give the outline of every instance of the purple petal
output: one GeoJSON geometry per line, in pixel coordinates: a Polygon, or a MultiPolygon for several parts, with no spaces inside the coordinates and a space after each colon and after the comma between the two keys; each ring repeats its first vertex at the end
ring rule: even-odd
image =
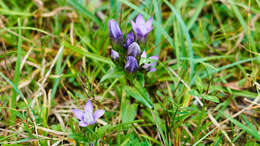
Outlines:
{"type": "Polygon", "coordinates": [[[142,66],[143,69],[148,70],[151,68],[151,64],[146,63],[145,62],[142,66]]]}
{"type": "Polygon", "coordinates": [[[136,57],[139,56],[140,52],[141,54],[140,46],[135,42],[134,42],[128,47],[127,51],[127,55],[130,56],[136,57]]]}
{"type": "Polygon", "coordinates": [[[134,41],[134,35],[132,31],[130,31],[127,35],[126,37],[126,41],[125,48],[129,48],[127,47],[132,44],[134,41]]]}
{"type": "Polygon", "coordinates": [[[146,23],[146,27],[147,33],[151,31],[153,29],[152,24],[152,22],[153,18],[151,16],[146,23]]]}
{"type": "Polygon", "coordinates": [[[78,109],[74,109],[72,110],[73,112],[74,116],[80,120],[83,120],[84,112],[78,109]]]}
{"type": "Polygon", "coordinates": [[[94,114],[94,119],[95,121],[101,117],[103,116],[105,111],[103,110],[97,110],[94,114]]]}
{"type": "Polygon", "coordinates": [[[136,19],[136,23],[139,27],[141,25],[145,26],[145,21],[142,15],[140,14],[139,13],[136,19]]]}
{"type": "Polygon", "coordinates": [[[131,24],[132,23],[133,30],[134,30],[136,35],[136,39],[137,41],[142,43],[146,42],[146,39],[149,32],[153,29],[152,24],[153,19],[154,18],[150,17],[147,22],[145,22],[144,17],[140,14],[139,14],[136,19],[136,20],[135,24],[132,20],[131,24]]]}
{"type": "Polygon", "coordinates": [[[150,57],[149,58],[149,59],[156,60],[160,59],[159,58],[158,56],[152,56],[150,57]]]}
{"type": "Polygon", "coordinates": [[[118,24],[115,20],[111,19],[110,21],[109,19],[109,36],[114,39],[118,39],[118,38],[122,37],[122,33],[118,24]]]}
{"type": "Polygon", "coordinates": [[[145,25],[138,25],[137,28],[136,34],[140,37],[142,37],[146,36],[147,33],[145,25]]]}
{"type": "Polygon", "coordinates": [[[156,68],[151,68],[149,72],[153,72],[156,71],[156,68]]]}
{"type": "Polygon", "coordinates": [[[146,58],[147,57],[146,52],[145,50],[144,50],[141,56],[142,58],[146,58]]]}
{"type": "Polygon", "coordinates": [[[146,31],[141,29],[142,28],[139,28],[143,26],[136,24],[138,23],[135,23],[132,21],[131,20],[132,28],[134,31],[136,35],[137,39],[140,38],[142,38],[144,35],[143,31],[146,31]]]}
{"type": "Polygon", "coordinates": [[[157,62],[154,62],[150,65],[153,67],[155,67],[156,63],[157,62]]]}
{"type": "Polygon", "coordinates": [[[84,108],[85,112],[91,114],[93,113],[93,106],[91,101],[89,100],[86,104],[84,108]]]}
{"type": "Polygon", "coordinates": [[[118,52],[113,50],[112,48],[111,50],[111,58],[118,61],[119,59],[119,53],[118,52]]]}
{"type": "Polygon", "coordinates": [[[88,124],[88,125],[92,125],[96,123],[96,121],[93,121],[88,124]]]}
{"type": "Polygon", "coordinates": [[[79,124],[79,126],[83,127],[87,127],[89,124],[83,121],[80,121],[79,124]]]}
{"type": "Polygon", "coordinates": [[[132,28],[135,32],[136,34],[138,30],[138,25],[137,27],[136,23],[133,22],[135,21],[131,21],[132,28]]]}
{"type": "Polygon", "coordinates": [[[90,123],[94,121],[93,113],[87,112],[84,113],[84,119],[83,117],[84,120],[83,121],[87,123],[90,123]]]}
{"type": "MultiPolygon", "coordinates": [[[[137,29],[138,29],[136,33],[139,37],[145,37],[148,33],[149,32],[145,21],[143,16],[140,14],[139,13],[136,19],[136,21],[137,29]]],[[[150,25],[149,23],[152,23],[150,22],[147,24],[150,25]]],[[[149,29],[150,31],[150,28],[149,29]]]]}
{"type": "Polygon", "coordinates": [[[138,64],[136,58],[132,56],[128,56],[126,59],[126,62],[125,67],[126,71],[131,73],[136,71],[138,68],[138,64]]]}

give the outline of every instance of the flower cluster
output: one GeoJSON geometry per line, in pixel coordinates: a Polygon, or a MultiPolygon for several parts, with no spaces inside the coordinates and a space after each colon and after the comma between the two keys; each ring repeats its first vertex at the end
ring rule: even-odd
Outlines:
{"type": "Polygon", "coordinates": [[[111,19],[108,24],[109,28],[109,35],[112,45],[113,48],[110,50],[110,54],[113,61],[117,64],[124,66],[124,68],[128,73],[132,73],[137,71],[138,70],[152,72],[156,70],[155,66],[158,59],[158,56],[147,57],[145,50],[144,49],[142,53],[142,50],[139,45],[140,44],[144,45],[146,42],[148,33],[153,29],[152,24],[152,17],[149,18],[147,22],[146,22],[141,14],[139,14],[136,19],[136,22],[132,21],[131,22],[132,27],[133,31],[131,31],[126,35],[125,40],[124,38],[120,28],[118,24],[115,20],[111,19]],[[133,32],[134,31],[135,33],[135,37],[133,32]]]}

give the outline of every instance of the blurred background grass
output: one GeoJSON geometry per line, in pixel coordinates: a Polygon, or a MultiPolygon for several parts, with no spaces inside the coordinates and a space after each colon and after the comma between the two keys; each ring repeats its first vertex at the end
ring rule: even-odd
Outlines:
{"type": "Polygon", "coordinates": [[[0,0],[0,110],[0,144],[5,145],[13,144],[28,145],[77,145],[81,144],[108,145],[253,145],[259,145],[260,138],[259,131],[259,104],[260,59],[259,55],[260,37],[260,0],[149,0],[141,1],[111,0],[107,1],[97,0],[10,0],[0,0]],[[113,74],[113,63],[110,59],[108,53],[110,46],[108,34],[108,19],[114,19],[119,22],[122,32],[126,33],[131,30],[130,21],[136,17],[139,12],[147,19],[152,15],[154,28],[148,37],[148,45],[146,49],[149,55],[159,55],[160,59],[156,72],[147,74],[144,89],[138,85],[129,86],[127,79],[119,74],[113,74]],[[73,116],[71,110],[75,108],[82,108],[89,98],[93,102],[95,109],[105,109],[106,113],[97,124],[86,128],[78,128],[78,122],[73,116]]]}

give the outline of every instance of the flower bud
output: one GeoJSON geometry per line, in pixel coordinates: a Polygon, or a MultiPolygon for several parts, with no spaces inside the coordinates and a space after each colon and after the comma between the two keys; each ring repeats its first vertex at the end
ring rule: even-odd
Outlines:
{"type": "Polygon", "coordinates": [[[141,52],[140,47],[136,42],[134,42],[128,47],[127,51],[127,55],[130,56],[136,57],[140,55],[141,52]]]}
{"type": "Polygon", "coordinates": [[[132,56],[128,56],[126,59],[125,70],[130,73],[135,72],[138,68],[138,64],[136,58],[132,56]]]}
{"type": "Polygon", "coordinates": [[[109,19],[109,25],[108,23],[109,27],[109,36],[112,41],[112,43],[115,43],[117,45],[121,45],[123,41],[123,37],[122,33],[118,24],[115,20],[111,19],[110,21],[109,19]]]}
{"type": "Polygon", "coordinates": [[[126,39],[126,43],[124,44],[124,48],[126,48],[126,50],[129,46],[130,45],[134,42],[134,35],[132,31],[131,31],[127,34],[126,39]]]}
{"type": "Polygon", "coordinates": [[[111,51],[111,58],[114,60],[118,61],[119,59],[119,53],[118,52],[113,50],[112,48],[111,51]]]}

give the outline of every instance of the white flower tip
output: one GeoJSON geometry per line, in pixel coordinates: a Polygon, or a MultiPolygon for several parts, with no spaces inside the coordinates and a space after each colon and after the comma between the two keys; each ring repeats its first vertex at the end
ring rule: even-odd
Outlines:
{"type": "Polygon", "coordinates": [[[141,56],[142,58],[146,58],[147,57],[146,52],[145,50],[144,50],[141,56]]]}

